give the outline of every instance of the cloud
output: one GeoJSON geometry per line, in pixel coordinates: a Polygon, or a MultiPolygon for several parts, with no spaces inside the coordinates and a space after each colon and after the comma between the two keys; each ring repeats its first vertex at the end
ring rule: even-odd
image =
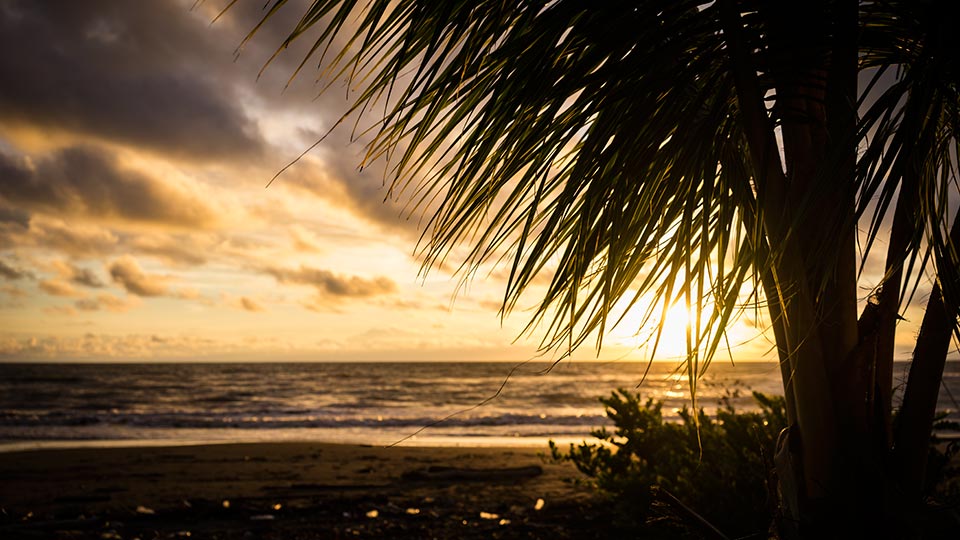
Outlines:
{"type": "Polygon", "coordinates": [[[344,313],[341,304],[327,296],[320,294],[318,294],[302,300],[299,302],[302,307],[310,311],[318,313],[344,313]]]}
{"type": "MultiPolygon", "coordinates": [[[[138,334],[116,335],[88,333],[79,337],[57,336],[35,336],[26,338],[12,337],[0,337],[0,357],[23,359],[39,358],[48,359],[116,359],[174,357],[191,357],[199,352],[221,347],[226,348],[228,344],[219,344],[209,339],[189,336],[163,336],[138,334]]],[[[69,306],[51,311],[68,315],[73,310],[69,306]]]]}
{"type": "Polygon", "coordinates": [[[170,225],[181,227],[207,228],[215,225],[218,220],[218,210],[208,205],[200,195],[187,187],[159,179],[144,173],[121,166],[114,157],[102,150],[87,146],[78,146],[61,150],[35,162],[29,157],[16,158],[0,153],[0,197],[20,207],[57,216],[80,216],[101,220],[170,225]]]}
{"type": "Polygon", "coordinates": [[[73,297],[82,296],[71,284],[59,279],[47,279],[49,280],[44,280],[39,283],[40,288],[50,295],[64,297],[73,297]]]}
{"type": "Polygon", "coordinates": [[[12,298],[25,298],[29,296],[29,293],[17,287],[9,285],[5,285],[7,286],[0,287],[0,292],[12,298]]]}
{"type": "Polygon", "coordinates": [[[263,268],[264,272],[276,278],[279,283],[306,285],[314,287],[321,297],[346,298],[360,298],[391,294],[397,290],[396,283],[386,277],[381,276],[370,279],[354,276],[336,274],[328,270],[312,268],[302,265],[297,269],[288,269],[273,267],[263,268]]]}
{"type": "Polygon", "coordinates": [[[19,228],[25,229],[29,227],[30,219],[30,215],[21,209],[0,205],[0,224],[11,224],[19,226],[19,228]]]}
{"type": "Polygon", "coordinates": [[[108,271],[113,281],[119,284],[129,293],[143,297],[165,296],[168,292],[167,277],[146,274],[131,256],[123,256],[109,265],[108,271]]]}
{"type": "Polygon", "coordinates": [[[244,310],[252,312],[262,312],[266,311],[264,307],[253,300],[249,298],[244,296],[239,299],[240,305],[244,310]]]}
{"type": "Polygon", "coordinates": [[[102,293],[94,297],[77,300],[74,305],[78,309],[82,311],[98,311],[102,309],[113,312],[118,313],[126,312],[133,307],[139,305],[139,301],[134,297],[130,297],[123,299],[108,293],[102,293]]]}
{"type": "Polygon", "coordinates": [[[66,223],[60,220],[40,217],[33,217],[30,222],[30,227],[27,234],[13,239],[16,245],[23,246],[31,245],[54,250],[64,255],[79,259],[90,258],[99,258],[114,253],[118,247],[120,239],[116,234],[108,229],[96,226],[73,223],[66,223]]]}
{"type": "Polygon", "coordinates": [[[215,238],[210,238],[206,235],[192,234],[144,234],[132,238],[130,242],[130,249],[138,253],[149,255],[160,259],[169,264],[179,266],[199,266],[208,262],[210,255],[222,240],[215,238]]]}
{"type": "Polygon", "coordinates": [[[52,5],[28,1],[6,2],[0,10],[0,50],[18,52],[0,55],[0,72],[8,74],[0,88],[0,117],[8,124],[22,124],[42,130],[67,131],[89,135],[195,159],[218,160],[226,157],[249,158],[262,156],[264,144],[254,123],[245,115],[237,95],[208,68],[218,58],[229,65],[229,52],[235,44],[225,43],[203,21],[178,2],[118,2],[104,0],[79,3],[68,2],[52,5]]]}
{"type": "Polygon", "coordinates": [[[13,266],[0,259],[0,276],[8,280],[17,280],[27,278],[32,278],[33,276],[30,272],[13,266]]]}
{"type": "Polygon", "coordinates": [[[87,268],[81,267],[65,261],[54,261],[52,265],[55,270],[61,278],[78,285],[93,288],[101,288],[105,286],[104,282],[91,270],[87,268]]]}
{"type": "Polygon", "coordinates": [[[76,309],[70,306],[51,306],[43,309],[43,312],[50,315],[71,316],[75,316],[77,313],[76,309]]]}
{"type": "Polygon", "coordinates": [[[318,252],[322,251],[318,242],[316,235],[301,225],[292,225],[288,230],[291,239],[291,243],[294,250],[300,252],[318,252]]]}
{"type": "Polygon", "coordinates": [[[187,287],[178,289],[170,294],[171,297],[186,300],[199,300],[203,298],[200,292],[193,288],[187,287]]]}
{"type": "MultiPolygon", "coordinates": [[[[115,360],[120,361],[152,359],[228,360],[275,359],[280,354],[296,354],[298,350],[285,341],[270,337],[252,336],[221,339],[185,334],[88,333],[76,336],[46,335],[21,336],[0,333],[0,359],[20,361],[24,360],[89,361],[115,360]]],[[[299,357],[305,360],[316,358],[316,351],[302,351],[299,357]]],[[[64,314],[69,311],[68,307],[57,311],[64,314]]]]}
{"type": "MultiPolygon", "coordinates": [[[[322,158],[307,157],[276,180],[276,186],[286,186],[303,191],[348,210],[353,214],[381,227],[408,235],[415,235],[418,219],[408,219],[403,214],[403,206],[395,201],[386,199],[387,193],[382,174],[372,171],[360,173],[357,168],[360,157],[347,152],[335,155],[328,151],[322,158]]],[[[348,140],[330,140],[329,146],[334,148],[345,147],[349,144],[348,140]]]]}

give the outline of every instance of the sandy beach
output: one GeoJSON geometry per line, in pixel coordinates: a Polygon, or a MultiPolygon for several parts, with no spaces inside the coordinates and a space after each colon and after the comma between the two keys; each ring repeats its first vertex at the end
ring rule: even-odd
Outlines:
{"type": "Polygon", "coordinates": [[[570,465],[546,462],[535,448],[396,447],[392,448],[310,443],[263,443],[165,447],[60,449],[0,453],[0,538],[71,538],[128,539],[181,538],[242,539],[387,538],[599,538],[603,535],[601,503],[589,491],[568,481],[579,474],[570,465]]]}

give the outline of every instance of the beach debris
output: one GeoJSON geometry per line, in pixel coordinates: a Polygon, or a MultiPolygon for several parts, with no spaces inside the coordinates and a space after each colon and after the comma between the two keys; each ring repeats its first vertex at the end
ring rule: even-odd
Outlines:
{"type": "Polygon", "coordinates": [[[281,510],[282,506],[282,504],[281,503],[277,503],[272,506],[273,510],[277,511],[281,510]]]}
{"type": "Polygon", "coordinates": [[[225,499],[222,502],[222,507],[225,509],[229,509],[230,507],[230,501],[225,499]]]}
{"type": "Polygon", "coordinates": [[[122,537],[114,530],[109,530],[101,533],[100,538],[103,540],[122,540],[122,537]]]}
{"type": "Polygon", "coordinates": [[[543,509],[545,505],[545,503],[544,499],[540,498],[538,498],[534,506],[534,511],[539,511],[543,509]]]}
{"type": "Polygon", "coordinates": [[[508,519],[502,519],[499,521],[499,525],[502,526],[508,525],[512,522],[508,519]]]}
{"type": "Polygon", "coordinates": [[[495,513],[490,513],[482,511],[480,513],[480,518],[483,519],[490,520],[494,520],[499,519],[499,515],[495,513]]]}
{"type": "Polygon", "coordinates": [[[149,515],[153,515],[157,512],[151,508],[142,505],[138,505],[136,508],[135,512],[138,514],[149,515]]]}
{"type": "Polygon", "coordinates": [[[188,508],[192,508],[192,505],[188,500],[184,499],[181,502],[184,507],[188,508]]]}
{"type": "MultiPolygon", "coordinates": [[[[365,514],[367,518],[372,518],[370,519],[377,518],[379,515],[379,511],[375,509],[369,511],[365,514]]],[[[347,517],[346,515],[343,517],[347,517]]]]}
{"type": "Polygon", "coordinates": [[[184,537],[182,538],[190,537],[192,536],[192,532],[187,530],[183,530],[176,533],[177,538],[178,537],[184,537]]]}
{"type": "Polygon", "coordinates": [[[421,512],[419,508],[414,508],[410,507],[412,508],[407,508],[405,511],[406,514],[411,515],[417,515],[421,512]]]}
{"type": "Polygon", "coordinates": [[[260,514],[256,515],[252,515],[249,519],[252,521],[271,521],[275,519],[275,516],[271,514],[260,514]]]}

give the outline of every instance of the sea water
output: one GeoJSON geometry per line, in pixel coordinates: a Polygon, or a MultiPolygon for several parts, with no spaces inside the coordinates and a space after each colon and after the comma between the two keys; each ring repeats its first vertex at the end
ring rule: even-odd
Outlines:
{"type": "MultiPolygon", "coordinates": [[[[452,445],[545,445],[547,440],[574,441],[589,439],[591,430],[610,424],[598,399],[621,387],[664,402],[664,415],[675,420],[681,407],[691,404],[689,378],[670,363],[646,363],[616,361],[550,364],[546,363],[296,363],[220,364],[198,363],[113,364],[0,364],[0,450],[53,446],[177,444],[208,442],[311,441],[375,444],[452,445]]],[[[773,362],[715,362],[697,384],[698,404],[710,411],[725,395],[738,410],[756,409],[750,392],[781,393],[780,370],[773,362]]],[[[948,362],[937,406],[959,419],[956,397],[960,397],[960,362],[948,362]]],[[[895,365],[898,387],[906,377],[908,364],[895,365]]]]}

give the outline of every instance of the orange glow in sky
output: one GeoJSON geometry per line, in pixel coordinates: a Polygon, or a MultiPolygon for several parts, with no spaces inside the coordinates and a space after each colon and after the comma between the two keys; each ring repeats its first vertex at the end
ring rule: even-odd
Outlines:
{"type": "MultiPolygon", "coordinates": [[[[535,289],[505,322],[497,314],[507,276],[500,268],[483,268],[455,300],[459,277],[444,267],[418,279],[419,261],[414,257],[420,215],[403,216],[403,201],[385,200],[383,171],[375,167],[358,171],[364,147],[349,142],[350,129],[338,130],[267,188],[267,181],[330,128],[349,103],[338,86],[319,96],[323,82],[306,73],[283,90],[304,52],[295,47],[279,57],[258,80],[258,73],[294,20],[279,20],[235,56],[237,46],[261,15],[259,2],[240,4],[211,26],[224,2],[206,2],[191,10],[194,0],[164,2],[65,3],[54,9],[39,2],[0,4],[0,228],[0,361],[340,360],[525,360],[536,355],[539,334],[517,340],[539,295],[535,289]]],[[[647,359],[635,336],[639,327],[629,318],[612,335],[599,358],[647,359]]],[[[668,315],[658,357],[669,358],[685,352],[686,312],[676,307],[668,315]]],[[[742,322],[737,324],[743,344],[734,353],[745,360],[769,356],[769,343],[742,322]]],[[[587,345],[575,358],[593,359],[598,354],[587,345]]]]}

